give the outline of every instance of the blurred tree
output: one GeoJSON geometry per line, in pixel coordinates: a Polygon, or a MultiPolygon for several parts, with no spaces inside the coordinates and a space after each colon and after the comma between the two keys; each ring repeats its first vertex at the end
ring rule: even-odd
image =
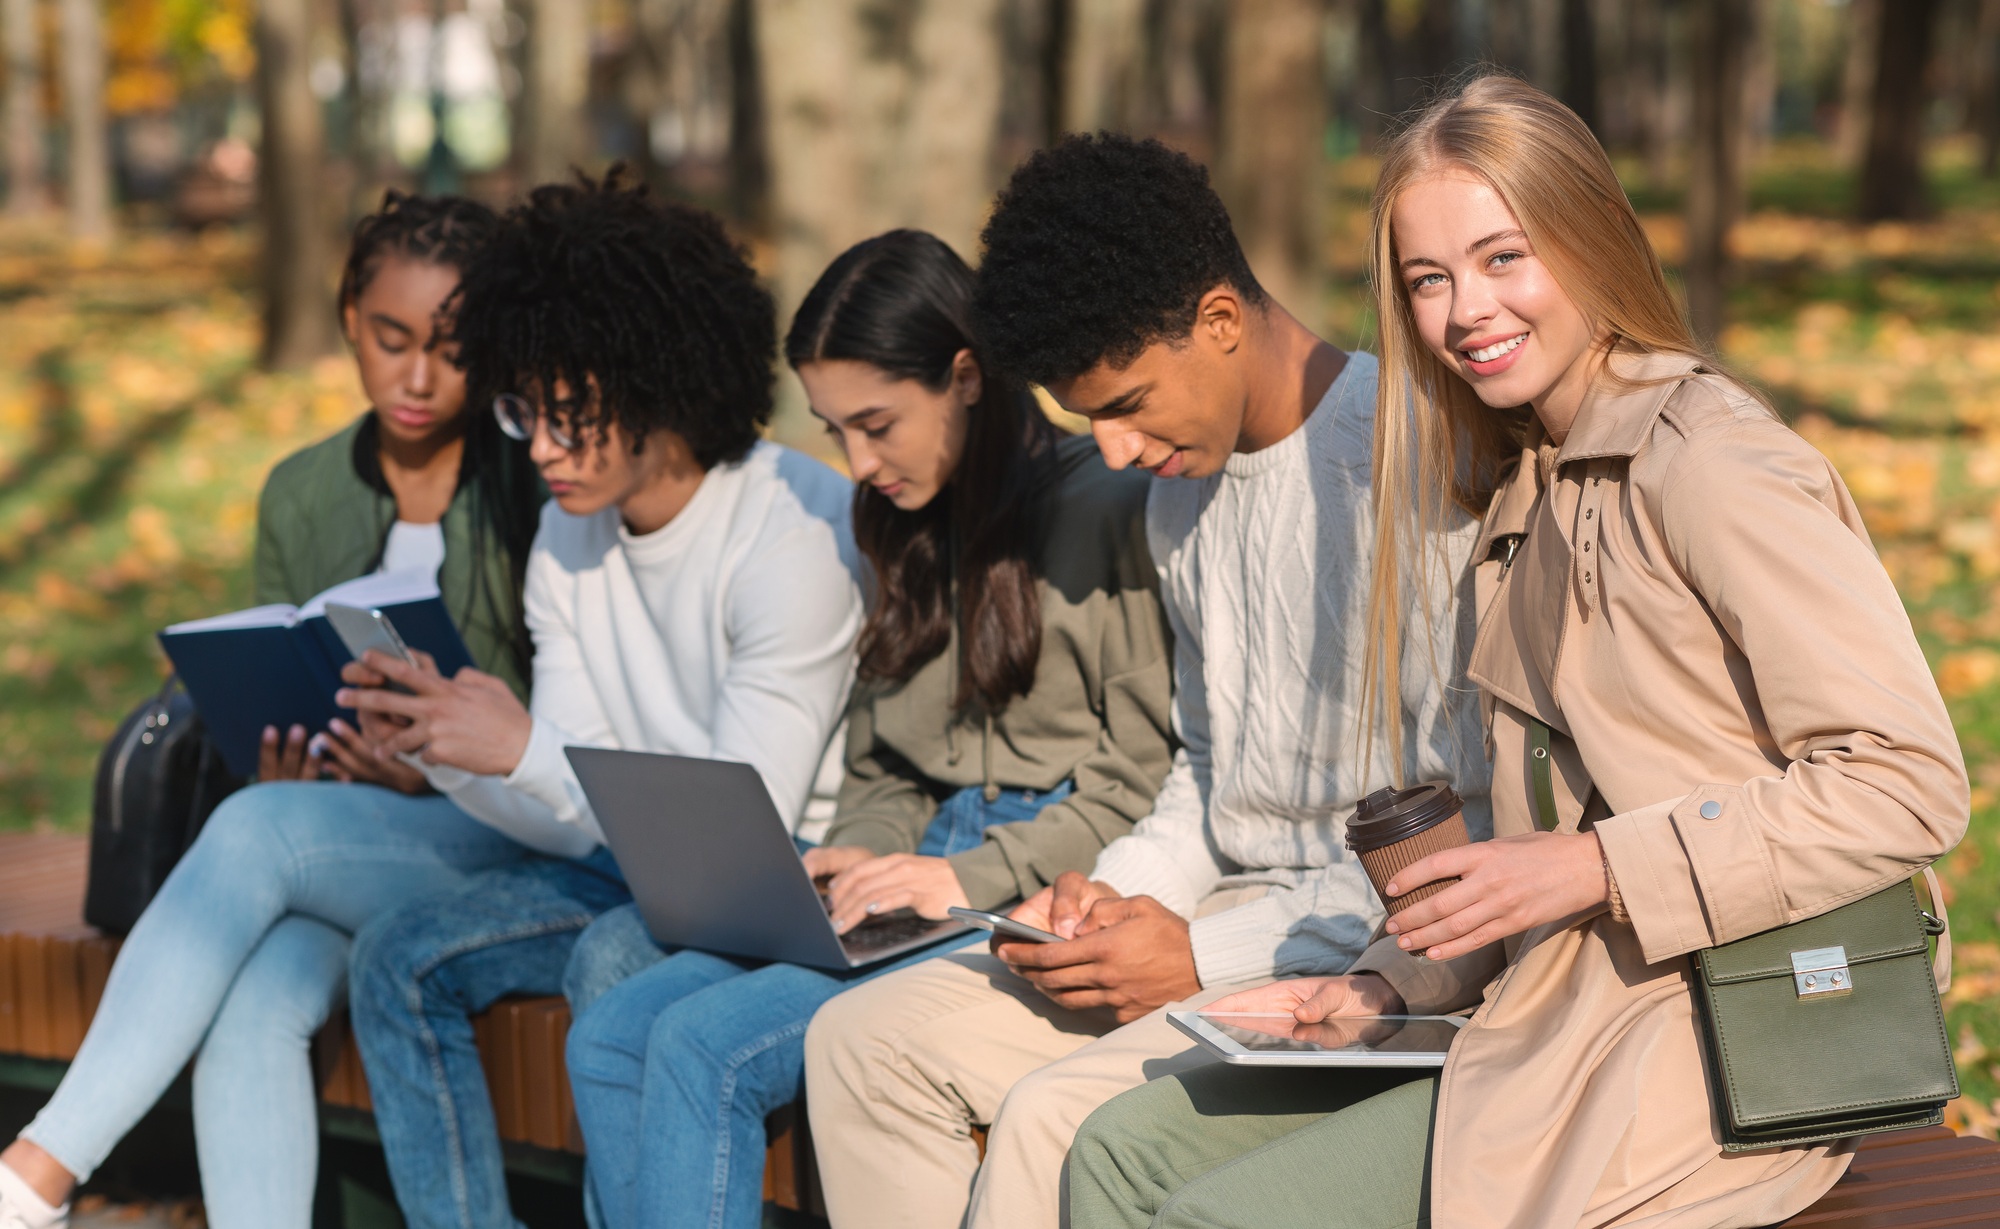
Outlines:
{"type": "Polygon", "coordinates": [[[1940,0],[1897,0],[1893,6],[1884,3],[1880,11],[1867,139],[1859,187],[1859,215],[1863,220],[1912,219],[1926,211],[1929,203],[1923,172],[1927,92],[1926,79],[1940,0]]]}
{"type": "Polygon", "coordinates": [[[1972,81],[1968,99],[1969,124],[1979,141],[1981,175],[1991,178],[2000,167],[2000,0],[1979,0],[1971,54],[1972,81]]]}
{"type": "Polygon", "coordinates": [[[528,33],[525,40],[524,91],[520,113],[519,170],[528,185],[567,179],[573,167],[587,166],[592,160],[587,112],[590,71],[590,36],[591,6],[578,0],[526,0],[528,33]]]}
{"type": "Polygon", "coordinates": [[[61,71],[65,126],[68,216],[71,232],[79,240],[97,245],[108,241],[112,235],[111,156],[105,101],[105,41],[99,0],[60,0],[61,30],[61,71]]]}
{"type": "Polygon", "coordinates": [[[1603,138],[1603,119],[1600,92],[1599,60],[1600,55],[1591,0],[1563,0],[1561,12],[1562,30],[1562,99],[1590,127],[1603,138]]]}
{"type": "Polygon", "coordinates": [[[7,148],[7,211],[16,215],[40,213],[49,207],[45,170],[45,125],[42,106],[41,48],[35,0],[0,0],[0,43],[4,43],[6,60],[5,137],[7,148]]]}
{"type": "Polygon", "coordinates": [[[1743,93],[1749,29],[1747,7],[1741,0],[1692,0],[1690,15],[1690,59],[1693,71],[1692,127],[1686,212],[1687,246],[1684,274],[1688,313],[1697,336],[1712,346],[1722,328],[1729,275],[1728,235],[1741,210],[1742,185],[1743,93]]]}
{"type": "Polygon", "coordinates": [[[1130,131],[1140,126],[1145,108],[1147,0],[1070,0],[1055,6],[1058,21],[1066,14],[1069,22],[1063,37],[1062,130],[1070,132],[1091,132],[1103,129],[1130,131]]]}
{"type": "Polygon", "coordinates": [[[1634,0],[1626,9],[1627,54],[1623,80],[1636,142],[1641,152],[1647,181],[1655,189],[1664,187],[1670,176],[1676,133],[1676,88],[1679,82],[1671,70],[1672,18],[1668,0],[1634,0]]]}
{"type": "Polygon", "coordinates": [[[1878,53],[1877,41],[1881,30],[1885,0],[1848,0],[1847,39],[1841,85],[1841,99],[1836,141],[1843,164],[1858,168],[1866,151],[1878,53]]]}
{"type": "Polygon", "coordinates": [[[1322,198],[1319,190],[1324,150],[1326,95],[1324,43],[1325,4],[1320,0],[1235,0],[1227,26],[1217,182],[1256,276],[1272,296],[1312,329],[1322,327],[1322,198]]]}
{"type": "MultiPolygon", "coordinates": [[[[784,320],[835,255],[855,242],[894,226],[916,226],[932,231],[972,262],[977,257],[977,240],[997,179],[996,150],[1002,92],[1001,0],[885,4],[878,0],[757,0],[754,16],[763,85],[767,148],[781,153],[770,160],[770,228],[776,244],[774,279],[784,320]]],[[[793,383],[786,381],[777,426],[780,437],[798,441],[814,436],[793,383]]]]}
{"type": "Polygon", "coordinates": [[[262,0],[255,19],[256,79],[261,122],[258,196],[263,232],[261,263],[264,298],[263,361],[268,368],[298,368],[338,348],[339,337],[328,301],[332,254],[327,220],[321,213],[321,169],[327,153],[320,104],[309,84],[309,53],[313,16],[312,0],[262,0]]]}

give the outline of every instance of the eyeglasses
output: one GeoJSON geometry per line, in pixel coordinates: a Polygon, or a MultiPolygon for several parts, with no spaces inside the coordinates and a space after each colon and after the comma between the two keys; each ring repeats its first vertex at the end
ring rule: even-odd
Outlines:
{"type": "MultiPolygon", "coordinates": [[[[535,405],[520,395],[508,393],[495,396],[493,410],[500,429],[510,438],[523,442],[532,442],[539,421],[543,416],[535,405]]],[[[581,443],[572,432],[560,424],[565,415],[559,412],[547,416],[546,423],[551,441],[564,450],[575,451],[581,443]]]]}

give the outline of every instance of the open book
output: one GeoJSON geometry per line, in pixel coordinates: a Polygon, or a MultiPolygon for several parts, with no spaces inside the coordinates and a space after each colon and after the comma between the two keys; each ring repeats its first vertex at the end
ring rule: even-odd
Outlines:
{"type": "Polygon", "coordinates": [[[177,670],[230,771],[242,777],[256,773],[262,729],[273,725],[282,732],[295,722],[316,733],[338,715],[352,724],[355,715],[334,705],[340,669],[352,656],[323,614],[327,603],[382,610],[409,646],[431,654],[445,677],[473,663],[440,597],[435,577],[423,571],[371,574],[331,587],[299,607],[283,604],[261,606],[168,627],[159,634],[160,643],[177,670]]]}

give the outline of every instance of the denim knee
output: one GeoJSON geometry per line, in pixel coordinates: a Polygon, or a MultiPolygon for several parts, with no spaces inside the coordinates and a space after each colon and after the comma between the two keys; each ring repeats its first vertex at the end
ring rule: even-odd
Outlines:
{"type": "Polygon", "coordinates": [[[354,935],[350,954],[349,991],[351,1009],[358,1015],[380,1016],[385,1012],[401,1013],[409,1009],[408,992],[436,962],[431,942],[437,930],[430,922],[429,902],[420,901],[375,918],[354,935]]]}
{"type": "Polygon", "coordinates": [[[574,1015],[580,1019],[588,1008],[614,986],[666,959],[667,954],[652,939],[636,904],[627,904],[612,909],[599,916],[583,931],[570,955],[562,979],[562,989],[574,1015]]]}
{"type": "Polygon", "coordinates": [[[296,783],[258,783],[228,796],[207,819],[189,853],[189,857],[212,858],[233,869],[266,864],[276,858],[288,859],[291,851],[279,829],[279,822],[298,801],[296,783]]]}

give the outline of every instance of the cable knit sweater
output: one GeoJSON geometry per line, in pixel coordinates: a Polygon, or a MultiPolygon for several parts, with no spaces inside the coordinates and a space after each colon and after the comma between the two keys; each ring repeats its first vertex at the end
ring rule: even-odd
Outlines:
{"type": "MultiPolygon", "coordinates": [[[[1384,916],[1360,863],[1344,847],[1345,824],[1359,798],[1392,779],[1385,751],[1363,766],[1360,700],[1372,525],[1370,482],[1377,361],[1355,352],[1301,429],[1257,453],[1231,455],[1222,472],[1206,479],[1155,482],[1148,504],[1148,535],[1176,645],[1175,725],[1184,745],[1149,816],[1101,852],[1093,875],[1126,895],[1149,894],[1191,921],[1196,970],[1204,986],[1344,971],[1360,955],[1384,916]],[[1201,902],[1215,893],[1256,886],[1268,889],[1259,899],[1202,915],[1201,902]]],[[[1478,526],[1463,517],[1451,529],[1436,573],[1415,585],[1406,620],[1415,646],[1401,680],[1406,780],[1449,779],[1467,799],[1467,819],[1478,840],[1490,834],[1489,782],[1477,695],[1463,677],[1473,632],[1469,592],[1455,604],[1478,526]],[[1426,605],[1438,632],[1437,669],[1423,649],[1426,605]]]]}

